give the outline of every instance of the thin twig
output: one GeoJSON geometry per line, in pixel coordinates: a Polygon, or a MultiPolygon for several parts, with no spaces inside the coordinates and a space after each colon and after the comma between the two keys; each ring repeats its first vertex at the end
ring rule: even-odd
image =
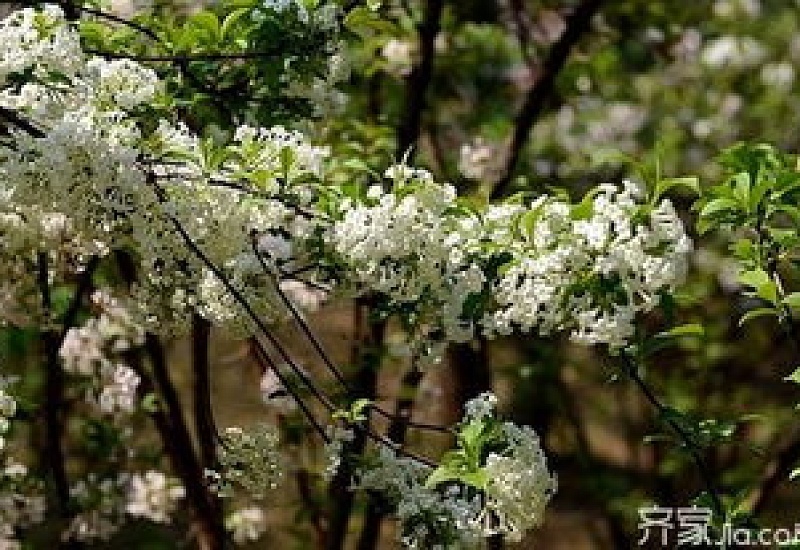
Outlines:
{"type": "Polygon", "coordinates": [[[625,373],[635,384],[645,398],[658,412],[661,420],[667,423],[676,435],[681,439],[682,445],[690,455],[695,463],[701,478],[712,501],[715,511],[724,522],[726,514],[713,474],[701,455],[697,444],[692,436],[669,414],[670,410],[656,395],[640,375],[638,364],[627,352],[621,351],[620,355],[625,373]]]}
{"type": "Polygon", "coordinates": [[[90,49],[86,49],[85,53],[109,59],[128,59],[139,62],[168,63],[188,63],[198,61],[214,61],[247,60],[271,58],[280,57],[284,52],[280,51],[268,52],[264,51],[260,52],[216,52],[174,55],[147,55],[133,54],[121,52],[113,52],[90,49]]]}
{"type": "Polygon", "coordinates": [[[156,32],[145,26],[111,13],[86,6],[79,6],[79,10],[84,13],[96,16],[121,25],[126,26],[142,34],[155,41],[160,41],[160,38],[156,32]]]}

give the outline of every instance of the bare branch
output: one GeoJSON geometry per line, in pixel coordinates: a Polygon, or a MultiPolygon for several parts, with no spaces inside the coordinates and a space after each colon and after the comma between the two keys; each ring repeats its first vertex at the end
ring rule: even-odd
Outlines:
{"type": "Polygon", "coordinates": [[[503,174],[492,191],[491,198],[496,199],[508,194],[513,175],[522,152],[529,138],[530,131],[554,92],[556,78],[564,66],[572,49],[589,29],[592,19],[598,12],[604,0],[584,0],[567,19],[565,30],[559,39],[551,48],[543,64],[539,78],[530,90],[516,119],[514,130],[503,174]]]}

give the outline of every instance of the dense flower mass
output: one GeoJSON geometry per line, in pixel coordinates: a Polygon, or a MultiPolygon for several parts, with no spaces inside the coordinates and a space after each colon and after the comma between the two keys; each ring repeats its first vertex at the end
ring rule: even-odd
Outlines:
{"type": "Polygon", "coordinates": [[[487,458],[485,468],[488,481],[486,491],[488,499],[487,508],[494,517],[487,521],[488,529],[507,536],[509,541],[520,541],[527,530],[537,527],[543,523],[545,508],[556,489],[556,482],[547,469],[543,451],[540,446],[538,436],[528,427],[521,428],[506,422],[501,430],[509,445],[505,453],[490,453],[487,458]],[[491,525],[493,521],[497,522],[496,526],[491,525]]]}
{"type": "Polygon", "coordinates": [[[482,212],[459,207],[453,188],[434,183],[428,173],[398,165],[389,171],[393,183],[391,193],[374,187],[363,201],[354,205],[345,202],[343,218],[333,226],[333,244],[366,289],[386,295],[395,305],[415,305],[415,324],[450,341],[468,341],[477,329],[488,335],[535,331],[544,335],[567,329],[577,342],[621,347],[632,337],[636,315],[657,306],[660,296],[684,280],[691,243],[672,204],[666,199],[649,209],[643,193],[630,181],[621,188],[605,184],[577,205],[544,195],[528,205],[516,204],[493,206],[482,212]],[[497,264],[493,269],[487,269],[487,255],[497,264]]]}
{"type": "Polygon", "coordinates": [[[70,329],[66,334],[59,352],[66,372],[91,379],[93,388],[87,395],[87,400],[97,406],[104,414],[129,413],[134,411],[137,401],[137,389],[141,378],[125,361],[126,353],[144,343],[144,330],[132,317],[129,311],[117,300],[102,291],[96,291],[93,296],[93,302],[100,312],[98,316],[89,319],[83,327],[70,329]]]}
{"type": "Polygon", "coordinates": [[[500,307],[485,318],[489,333],[509,334],[516,328],[526,332],[534,330],[545,335],[557,330],[569,329],[574,340],[589,344],[607,344],[613,347],[623,346],[633,335],[635,318],[638,313],[650,311],[658,303],[660,294],[671,290],[685,278],[691,244],[671,203],[665,199],[648,213],[642,208],[641,193],[632,183],[626,182],[622,190],[612,185],[600,186],[586,213],[584,204],[573,206],[561,201],[541,200],[521,217],[522,239],[508,247],[514,257],[497,282],[495,296],[500,307]]]}
{"type": "Polygon", "coordinates": [[[247,430],[233,427],[226,430],[221,439],[219,450],[219,464],[220,472],[217,473],[220,493],[227,496],[236,490],[242,490],[252,497],[259,499],[264,497],[266,492],[277,487],[283,475],[282,462],[278,448],[279,440],[276,431],[267,425],[261,424],[247,430]]]}
{"type": "Polygon", "coordinates": [[[399,539],[405,547],[420,550],[433,547],[447,549],[470,548],[477,545],[482,536],[477,518],[481,513],[480,498],[459,489],[449,489],[443,493],[426,486],[425,482],[430,472],[428,468],[408,458],[399,457],[390,450],[382,450],[375,463],[362,470],[356,478],[356,486],[360,489],[379,492],[394,505],[400,526],[399,539]]]}
{"type": "Polygon", "coordinates": [[[510,423],[499,423],[496,418],[496,397],[491,394],[483,394],[467,403],[459,437],[465,448],[450,454],[435,472],[409,458],[402,457],[387,449],[383,450],[372,465],[362,469],[356,480],[359,488],[380,492],[396,506],[401,528],[401,540],[408,548],[470,548],[476,546],[483,538],[499,534],[511,541],[520,541],[524,532],[541,524],[543,520],[545,507],[557,489],[555,479],[550,473],[537,435],[529,428],[520,428],[510,423]],[[482,450],[484,445],[493,449],[489,453],[482,450]]]}

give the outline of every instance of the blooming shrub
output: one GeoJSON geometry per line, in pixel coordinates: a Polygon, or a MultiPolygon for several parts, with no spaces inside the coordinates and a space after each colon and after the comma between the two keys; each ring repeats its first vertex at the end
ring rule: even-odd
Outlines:
{"type": "MultiPolygon", "coordinates": [[[[413,386],[455,347],[484,339],[564,336],[617,360],[698,465],[716,513],[728,515],[700,455],[709,431],[661,403],[642,378],[640,362],[655,348],[699,331],[690,325],[651,335],[648,315],[668,310],[688,274],[692,240],[668,193],[678,187],[699,191],[695,178],[647,178],[595,185],[576,200],[557,190],[487,201],[471,200],[406,159],[369,175],[369,185],[341,182],[365,167],[301,128],[298,119],[334,110],[343,61],[339,55],[340,23],[368,42],[381,24],[373,8],[347,10],[333,2],[270,1],[239,7],[221,19],[211,10],[192,15],[181,30],[157,32],[130,21],[122,30],[78,18],[56,5],[17,9],[0,23],[0,117],[8,122],[0,141],[0,321],[5,326],[35,333],[45,359],[45,392],[42,407],[46,444],[40,477],[14,459],[24,437],[14,429],[25,421],[12,382],[0,386],[0,546],[14,548],[35,525],[53,517],[61,541],[108,540],[133,520],[180,526],[186,516],[202,549],[257,541],[267,530],[271,492],[290,478],[307,485],[296,448],[310,440],[323,442],[325,459],[309,458],[316,477],[348,496],[351,489],[371,495],[367,516],[379,523],[387,507],[397,519],[399,542],[410,548],[469,548],[500,538],[516,543],[541,525],[558,486],[535,430],[500,419],[495,395],[486,392],[467,402],[462,420],[452,427],[412,422],[413,397],[401,393],[396,412],[389,412],[343,372],[305,318],[328,300],[348,298],[368,307],[373,348],[358,350],[368,370],[379,367],[387,322],[397,320],[410,370],[404,381],[413,386]],[[207,348],[211,329],[246,344],[262,368],[256,385],[275,420],[217,430],[207,348]],[[189,428],[163,341],[192,340],[193,426],[189,428]],[[407,444],[408,429],[450,434],[451,448],[435,459],[417,454],[407,444]],[[221,59],[231,61],[218,76],[231,85],[222,99],[204,89],[202,78],[190,69],[221,59]],[[302,367],[282,331],[296,329],[325,373],[302,367]],[[194,93],[229,115],[226,124],[204,124],[194,93]],[[290,41],[267,53],[263,33],[277,29],[300,42],[300,53],[290,41]],[[138,39],[116,35],[134,30],[174,55],[143,55],[138,39]],[[81,445],[69,442],[67,417],[80,410],[81,445]],[[136,431],[149,419],[158,437],[157,445],[136,431]],[[229,54],[209,53],[208,43],[245,49],[229,54]],[[311,100],[315,109],[283,108],[288,100],[311,100]],[[132,50],[122,54],[95,48],[116,43],[132,50]],[[391,424],[385,436],[372,421],[379,415],[391,424]],[[177,75],[147,62],[175,64],[177,75]],[[237,91],[241,86],[254,93],[245,102],[237,91]]],[[[744,317],[774,316],[785,325],[800,306],[797,293],[788,292],[777,266],[797,248],[797,172],[790,158],[767,146],[738,146],[722,156],[727,179],[697,203],[701,231],[739,226],[752,231],[735,245],[735,257],[746,270],[739,278],[751,297],[767,303],[744,317]]],[[[469,179],[503,181],[493,147],[478,141],[462,150],[461,170],[469,179]]],[[[416,77],[415,46],[394,38],[375,43],[391,73],[416,77]]],[[[721,39],[703,50],[706,64],[725,65],[730,45],[721,39]]],[[[316,517],[324,541],[335,529],[316,517]]],[[[753,65],[759,49],[744,41],[753,65]]]]}

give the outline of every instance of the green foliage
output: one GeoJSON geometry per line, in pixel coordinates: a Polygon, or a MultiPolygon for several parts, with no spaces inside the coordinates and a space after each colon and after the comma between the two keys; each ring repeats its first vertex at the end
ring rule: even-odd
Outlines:
{"type": "Polygon", "coordinates": [[[481,416],[471,418],[457,428],[457,446],[454,450],[448,451],[441,457],[438,467],[431,473],[426,482],[427,487],[434,487],[440,484],[457,481],[479,490],[485,490],[488,478],[483,465],[488,454],[497,444],[502,442],[502,423],[493,416],[481,416]]]}

